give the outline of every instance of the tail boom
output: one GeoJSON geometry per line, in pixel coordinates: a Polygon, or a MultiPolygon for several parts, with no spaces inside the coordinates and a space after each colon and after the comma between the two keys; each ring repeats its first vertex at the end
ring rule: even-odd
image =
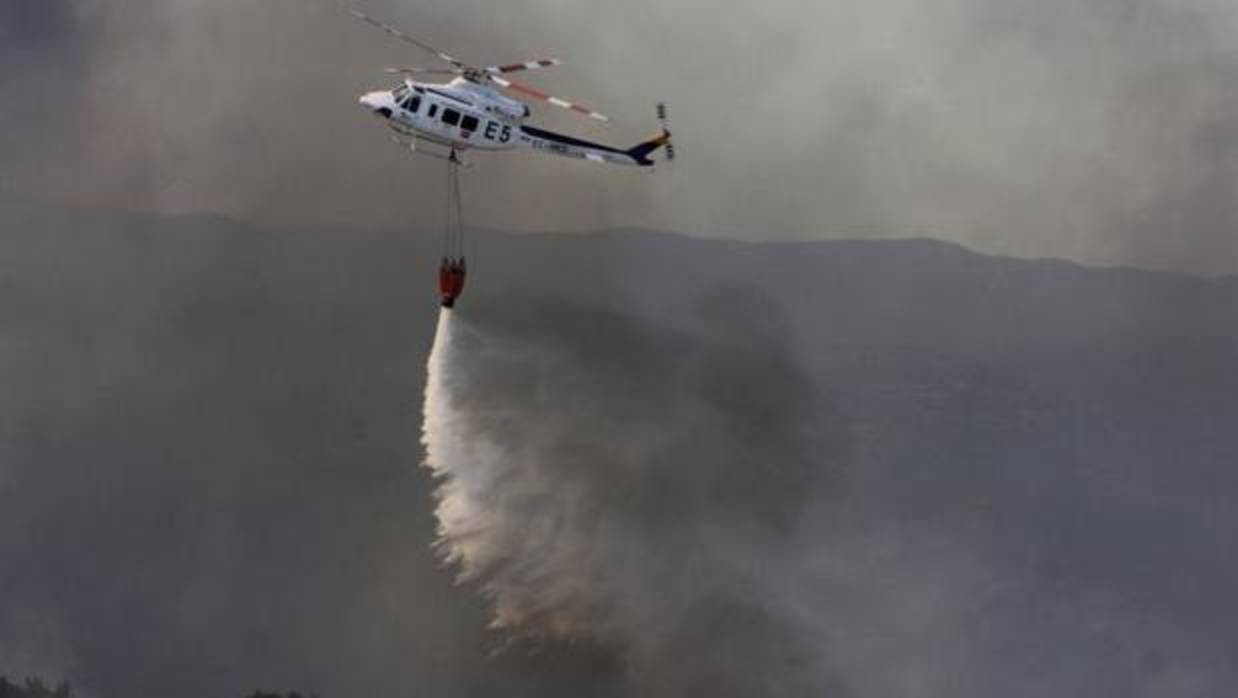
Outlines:
{"type": "Polygon", "coordinates": [[[526,125],[520,127],[520,141],[532,149],[561,156],[588,160],[596,162],[647,167],[656,164],[649,157],[654,151],[670,143],[670,133],[664,129],[657,137],[643,142],[626,150],[526,125]]]}

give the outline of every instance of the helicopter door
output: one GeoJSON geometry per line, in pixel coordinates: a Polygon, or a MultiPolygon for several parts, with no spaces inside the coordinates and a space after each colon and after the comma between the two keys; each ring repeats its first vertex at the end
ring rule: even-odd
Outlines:
{"type": "Polygon", "coordinates": [[[464,114],[460,122],[461,138],[468,140],[473,134],[477,132],[480,125],[478,117],[468,114],[464,114]]]}
{"type": "Polygon", "coordinates": [[[440,107],[430,96],[423,96],[423,103],[420,109],[418,122],[420,130],[436,134],[441,134],[441,128],[437,120],[437,118],[440,107]]]}
{"type": "Polygon", "coordinates": [[[421,96],[414,94],[399,102],[396,118],[401,123],[409,127],[414,127],[415,115],[418,111],[421,103],[421,96]]]}

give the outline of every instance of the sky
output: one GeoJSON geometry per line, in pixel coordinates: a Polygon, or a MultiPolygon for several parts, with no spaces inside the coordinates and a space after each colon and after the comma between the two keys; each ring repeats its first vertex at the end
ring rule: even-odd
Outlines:
{"type": "MultiPolygon", "coordinates": [[[[656,128],[652,105],[667,101],[681,159],[651,175],[523,154],[483,155],[465,183],[467,219],[476,225],[507,231],[648,227],[702,236],[765,240],[926,236],[955,241],[985,252],[1217,274],[1238,271],[1233,200],[1238,9],[1224,0],[1043,0],[829,3],[789,0],[729,6],[695,0],[626,3],[539,1],[374,2],[364,9],[478,64],[557,56],[565,65],[527,77],[529,81],[612,115],[609,126],[538,108],[537,120],[593,138],[630,146],[656,128]]],[[[0,9],[4,133],[0,178],[6,189],[26,196],[174,212],[209,211],[255,220],[437,228],[443,184],[435,162],[409,158],[355,104],[358,94],[390,82],[382,67],[433,61],[358,22],[329,0],[138,0],[134,2],[13,0],[0,9]]]]}

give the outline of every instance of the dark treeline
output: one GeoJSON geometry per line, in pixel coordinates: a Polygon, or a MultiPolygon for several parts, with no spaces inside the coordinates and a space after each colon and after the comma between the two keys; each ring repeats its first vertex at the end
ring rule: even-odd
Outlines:
{"type": "Polygon", "coordinates": [[[35,677],[26,678],[23,683],[13,683],[6,677],[0,675],[0,698],[71,698],[73,692],[67,682],[61,682],[53,688],[46,684],[42,679],[35,677]]]}
{"type": "MultiPolygon", "coordinates": [[[[70,686],[67,682],[62,681],[53,688],[42,679],[37,677],[29,677],[19,684],[0,674],[0,698],[73,698],[74,694],[70,686]]],[[[245,698],[318,698],[313,694],[304,694],[294,691],[286,694],[274,692],[256,691],[245,698]]]]}

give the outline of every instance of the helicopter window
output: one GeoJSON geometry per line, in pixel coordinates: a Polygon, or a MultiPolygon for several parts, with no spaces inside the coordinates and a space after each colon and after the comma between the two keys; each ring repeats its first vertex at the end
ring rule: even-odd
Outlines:
{"type": "Polygon", "coordinates": [[[463,115],[461,123],[461,129],[468,131],[476,131],[479,125],[479,121],[477,117],[469,115],[463,115]]]}
{"type": "Polygon", "coordinates": [[[394,99],[397,103],[401,100],[408,94],[409,90],[408,85],[401,85],[393,91],[393,95],[394,99]]]}
{"type": "Polygon", "coordinates": [[[444,108],[442,116],[442,121],[446,124],[453,126],[458,125],[460,118],[460,113],[454,109],[444,108]]]}
{"type": "Polygon", "coordinates": [[[418,111],[420,104],[420,96],[414,95],[401,106],[408,111],[414,113],[418,111]]]}
{"type": "Polygon", "coordinates": [[[439,106],[435,103],[431,103],[428,109],[427,116],[432,119],[436,114],[439,106]]]}

